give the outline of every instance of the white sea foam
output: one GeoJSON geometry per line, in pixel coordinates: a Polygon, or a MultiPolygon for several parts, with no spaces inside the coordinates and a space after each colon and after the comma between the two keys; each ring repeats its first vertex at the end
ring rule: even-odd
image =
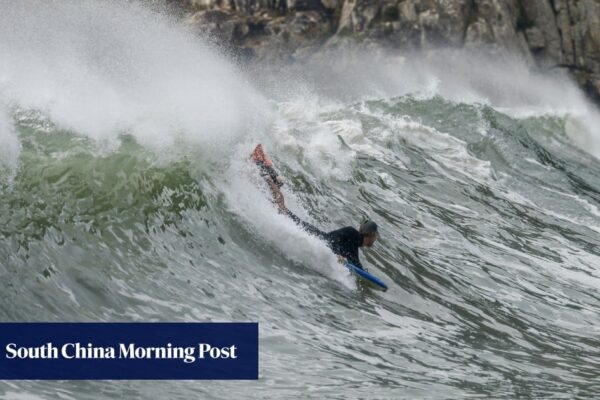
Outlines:
{"type": "MultiPolygon", "coordinates": [[[[600,158],[600,136],[596,131],[600,118],[597,107],[589,102],[583,93],[563,71],[555,71],[544,73],[534,71],[523,61],[515,57],[498,58],[471,51],[446,49],[423,53],[405,53],[401,56],[387,54],[383,52],[353,51],[346,49],[319,54],[305,62],[285,66],[285,74],[279,73],[282,65],[268,66],[261,65],[258,69],[262,81],[267,80],[266,85],[277,88],[270,92],[274,97],[287,100],[296,96],[297,92],[310,93],[333,102],[355,103],[367,99],[385,99],[399,96],[410,95],[422,100],[438,96],[446,100],[461,103],[486,105],[516,118],[549,115],[568,117],[567,133],[578,146],[600,158]]],[[[481,133],[486,134],[486,126],[481,126],[481,133]]]]}
{"type": "Polygon", "coordinates": [[[3,143],[0,147],[0,165],[6,168],[7,172],[6,176],[9,184],[11,183],[18,166],[18,159],[20,154],[21,146],[20,142],[16,133],[11,119],[0,100],[0,143],[3,143]]]}
{"type": "Polygon", "coordinates": [[[251,128],[259,126],[263,99],[241,77],[234,67],[201,41],[159,14],[150,11],[136,3],[112,1],[66,1],[40,2],[26,0],[18,2],[3,1],[0,17],[0,97],[6,102],[23,108],[40,110],[59,126],[101,141],[111,141],[124,132],[133,134],[139,142],[163,150],[180,137],[216,152],[251,128]]]}

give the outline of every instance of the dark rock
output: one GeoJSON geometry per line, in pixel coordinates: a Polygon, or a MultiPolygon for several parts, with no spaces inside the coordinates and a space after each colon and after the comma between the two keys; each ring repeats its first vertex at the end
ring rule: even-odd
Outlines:
{"type": "Polygon", "coordinates": [[[528,43],[530,49],[533,51],[544,49],[546,46],[546,42],[544,34],[540,29],[536,27],[531,27],[533,28],[528,28],[525,32],[525,36],[528,43]]]}
{"type": "Polygon", "coordinates": [[[249,57],[268,58],[302,58],[320,49],[357,43],[410,50],[429,49],[440,47],[464,47],[517,54],[533,65],[542,68],[566,68],[588,93],[600,100],[600,1],[596,0],[185,0],[178,2],[180,7],[188,9],[187,23],[220,42],[249,57]]]}

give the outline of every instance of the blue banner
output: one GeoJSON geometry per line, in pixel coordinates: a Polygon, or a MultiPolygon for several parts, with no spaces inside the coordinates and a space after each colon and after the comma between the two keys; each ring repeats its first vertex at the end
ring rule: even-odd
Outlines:
{"type": "Polygon", "coordinates": [[[0,323],[0,380],[19,379],[60,380],[81,379],[240,379],[258,379],[258,323],[0,323]]]}

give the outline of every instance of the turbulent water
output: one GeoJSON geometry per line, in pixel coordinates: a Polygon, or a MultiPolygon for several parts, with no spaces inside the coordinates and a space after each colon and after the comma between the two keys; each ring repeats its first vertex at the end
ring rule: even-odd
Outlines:
{"type": "Polygon", "coordinates": [[[0,381],[0,396],[7,399],[190,398],[214,399],[349,398],[374,399],[423,398],[595,398],[599,392],[600,283],[600,138],[597,111],[563,75],[541,76],[512,59],[448,52],[400,57],[348,52],[324,55],[304,64],[240,67],[165,16],[136,3],[75,1],[0,1],[0,153],[2,190],[0,194],[0,321],[257,321],[260,325],[260,380],[247,382],[139,381],[0,381]],[[327,231],[370,217],[380,225],[380,241],[360,254],[365,265],[391,287],[385,294],[355,280],[338,264],[325,245],[276,212],[262,181],[246,158],[256,142],[262,142],[286,180],[284,191],[288,208],[327,231]]]}

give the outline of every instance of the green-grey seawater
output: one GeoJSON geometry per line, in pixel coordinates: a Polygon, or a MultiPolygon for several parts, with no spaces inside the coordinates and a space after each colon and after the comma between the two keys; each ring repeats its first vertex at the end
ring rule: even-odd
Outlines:
{"type": "Polygon", "coordinates": [[[329,399],[596,398],[599,392],[600,280],[600,161],[595,157],[594,132],[586,127],[588,115],[597,115],[593,105],[579,116],[576,92],[557,78],[506,76],[496,69],[486,79],[503,82],[491,90],[478,84],[462,91],[471,81],[468,73],[450,86],[442,70],[432,82],[394,60],[385,67],[403,72],[399,86],[380,69],[362,77],[358,88],[332,79],[327,87],[308,73],[283,86],[252,71],[241,72],[209,48],[196,49],[194,39],[139,5],[121,5],[111,2],[58,2],[58,12],[43,8],[40,13],[3,2],[2,27],[19,16],[31,38],[0,36],[0,52],[8,60],[0,66],[0,137],[12,146],[3,158],[0,200],[0,321],[255,321],[260,323],[260,380],[249,381],[0,381],[1,399],[195,398],[208,399],[329,399]],[[382,293],[348,275],[325,246],[276,212],[262,181],[247,158],[255,142],[261,141],[286,180],[284,191],[289,208],[326,231],[358,223],[367,215],[380,225],[380,241],[360,254],[368,269],[388,283],[389,291],[382,293]],[[62,32],[69,40],[51,50],[40,48],[42,16],[54,12],[58,29],[61,13],[72,18],[62,32]],[[535,80],[541,87],[506,90],[505,82],[535,80]],[[207,61],[213,77],[206,83],[196,63],[207,61]],[[74,68],[70,75],[59,72],[66,58],[74,68]],[[165,42],[140,39],[143,31],[165,42]],[[107,48],[88,47],[82,42],[99,43],[107,48]],[[106,64],[101,51],[117,60],[106,64]]]}

